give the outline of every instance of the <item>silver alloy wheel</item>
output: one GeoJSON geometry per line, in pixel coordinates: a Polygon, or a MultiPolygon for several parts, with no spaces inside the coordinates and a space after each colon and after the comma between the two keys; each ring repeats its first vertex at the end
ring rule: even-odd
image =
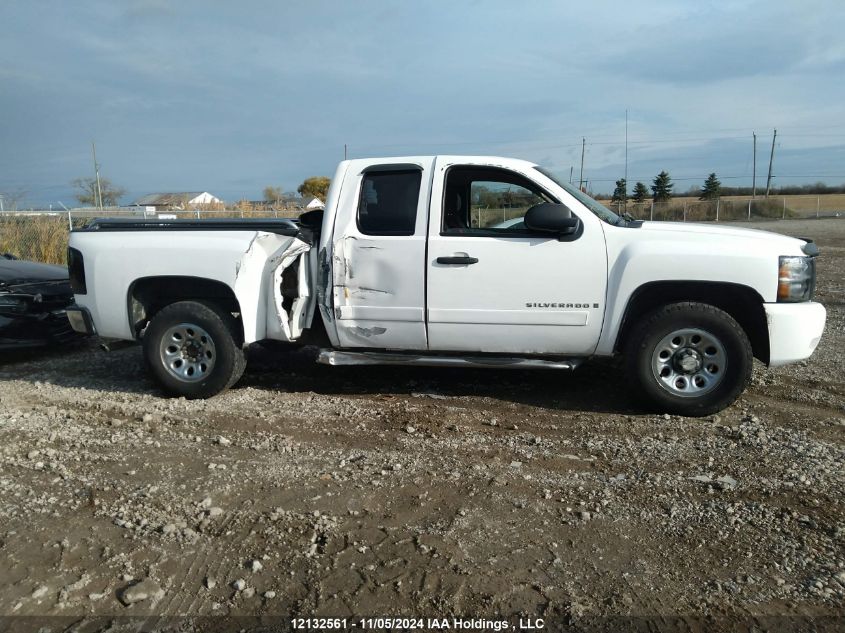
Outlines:
{"type": "Polygon", "coordinates": [[[676,396],[685,397],[698,397],[713,391],[723,379],[727,366],[727,355],[723,345],[716,336],[704,330],[693,328],[683,328],[672,332],[660,340],[652,353],[651,366],[653,375],[663,389],[676,396]]]}
{"type": "Polygon", "coordinates": [[[209,375],[214,367],[216,359],[216,349],[212,337],[202,328],[192,323],[180,323],[167,329],[162,337],[159,348],[160,360],[169,373],[181,381],[190,382],[196,382],[205,378],[209,375]]]}

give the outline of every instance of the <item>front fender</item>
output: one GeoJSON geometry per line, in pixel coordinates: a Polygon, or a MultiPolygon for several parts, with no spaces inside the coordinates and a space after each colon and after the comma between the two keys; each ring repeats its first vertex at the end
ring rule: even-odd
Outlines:
{"type": "Polygon", "coordinates": [[[777,255],[742,250],[732,241],[700,245],[681,240],[650,240],[629,243],[616,250],[608,247],[609,261],[606,316],[596,355],[611,355],[628,305],[637,289],[653,282],[702,282],[732,284],[751,288],[765,301],[776,300],[777,276],[777,255]]]}

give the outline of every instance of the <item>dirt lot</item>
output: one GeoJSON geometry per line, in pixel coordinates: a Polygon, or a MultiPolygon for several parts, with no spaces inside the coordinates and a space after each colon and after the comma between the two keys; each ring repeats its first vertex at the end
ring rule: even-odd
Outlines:
{"type": "MultiPolygon", "coordinates": [[[[774,370],[756,367],[752,386],[738,402],[716,417],[691,419],[644,412],[630,395],[615,363],[593,363],[572,374],[399,368],[333,368],[311,365],[308,355],[253,350],[245,377],[233,391],[209,401],[165,400],[146,376],[138,347],[105,354],[91,344],[69,352],[30,354],[0,361],[0,615],[54,617],[52,630],[103,624],[94,615],[477,616],[543,617],[549,629],[568,623],[579,629],[695,630],[707,622],[718,630],[804,628],[808,622],[794,616],[832,616],[830,630],[843,623],[845,604],[845,219],[757,224],[776,231],[814,237],[822,248],[817,296],[828,308],[828,328],[812,361],[774,370]]],[[[5,626],[34,627],[35,619],[4,617],[5,626]]],[[[184,627],[186,619],[145,621],[184,627]]]]}

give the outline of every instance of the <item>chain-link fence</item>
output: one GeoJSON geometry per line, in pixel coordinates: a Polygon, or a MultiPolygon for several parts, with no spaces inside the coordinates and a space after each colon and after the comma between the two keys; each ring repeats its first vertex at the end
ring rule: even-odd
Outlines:
{"type": "MultiPolygon", "coordinates": [[[[69,229],[82,227],[94,217],[155,217],[168,219],[181,218],[274,217],[296,217],[302,213],[302,209],[287,209],[244,207],[229,209],[203,209],[164,211],[157,214],[123,208],[89,209],[73,209],[61,212],[51,211],[7,211],[0,214],[0,254],[8,253],[22,259],[61,264],[65,262],[69,229]]],[[[689,222],[750,220],[845,216],[845,193],[816,196],[790,196],[749,199],[722,199],[710,201],[677,198],[668,202],[620,203],[604,203],[619,213],[626,212],[637,219],[660,221],[685,221],[689,222]]],[[[471,220],[473,225],[479,227],[497,226],[522,217],[527,209],[523,206],[497,208],[473,208],[471,220]]]]}
{"type": "Polygon", "coordinates": [[[17,211],[0,213],[0,255],[7,253],[22,259],[58,264],[65,264],[69,233],[72,228],[81,228],[96,217],[131,218],[159,218],[164,219],[187,218],[229,218],[262,217],[291,218],[301,214],[301,209],[282,210],[273,208],[215,209],[174,210],[156,214],[122,208],[107,208],[103,209],[73,209],[61,212],[51,211],[17,211]]]}
{"type": "MultiPolygon", "coordinates": [[[[790,196],[747,198],[724,198],[702,202],[696,198],[676,198],[667,202],[638,202],[630,201],[626,204],[603,201],[605,205],[620,214],[626,212],[636,219],[658,221],[698,222],[715,221],[746,221],[816,217],[845,216],[845,194],[830,194],[815,196],[790,196]]],[[[510,221],[518,221],[524,214],[528,207],[517,205],[503,205],[477,206],[473,205],[470,218],[472,227],[507,227],[510,221]]]]}
{"type": "Polygon", "coordinates": [[[470,228],[481,228],[500,227],[507,226],[509,220],[520,221],[524,216],[528,208],[527,206],[511,207],[486,207],[473,206],[470,215],[470,228]]]}
{"type": "Polygon", "coordinates": [[[725,198],[703,201],[693,198],[677,198],[664,202],[656,202],[648,201],[639,203],[631,201],[627,203],[604,202],[608,207],[619,213],[626,212],[637,219],[660,221],[687,221],[691,222],[714,221],[748,221],[770,219],[783,219],[817,217],[825,217],[845,215],[845,194],[830,194],[815,196],[790,196],[746,198],[725,198]]]}

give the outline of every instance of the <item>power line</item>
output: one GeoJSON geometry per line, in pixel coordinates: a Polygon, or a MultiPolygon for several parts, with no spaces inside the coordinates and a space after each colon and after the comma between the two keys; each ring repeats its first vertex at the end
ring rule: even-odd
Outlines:
{"type": "MultiPolygon", "coordinates": [[[[821,178],[842,177],[845,181],[845,175],[841,172],[836,173],[820,174],[809,174],[781,175],[773,176],[773,178],[781,179],[803,178],[807,179],[814,178],[821,178]]],[[[705,175],[684,177],[671,177],[672,181],[682,181],[705,180],[710,174],[705,175]]],[[[719,175],[719,180],[740,179],[745,179],[748,175],[728,175],[730,176],[719,175]]],[[[614,178],[590,178],[591,182],[615,182],[614,178]]],[[[632,180],[645,182],[654,178],[654,175],[632,178],[632,180]]]]}
{"type": "MultiPolygon", "coordinates": [[[[546,144],[541,141],[531,141],[523,139],[473,140],[438,142],[419,142],[411,141],[399,143],[377,144],[365,143],[358,146],[364,149],[373,149],[397,147],[448,147],[459,146],[532,145],[544,148],[564,148],[581,146],[580,142],[546,144]]],[[[651,144],[719,141],[724,140],[742,140],[747,139],[747,135],[713,136],[696,136],[664,134],[660,137],[628,137],[627,144],[651,144]]],[[[590,145],[609,145],[624,146],[619,140],[611,136],[591,136],[590,145]],[[595,140],[605,138],[611,140],[595,140]]],[[[845,139],[845,134],[833,134],[827,132],[805,134],[787,134],[790,138],[821,137],[832,139],[845,139]]],[[[845,126],[830,126],[834,127],[845,127],[845,126]]]]}

